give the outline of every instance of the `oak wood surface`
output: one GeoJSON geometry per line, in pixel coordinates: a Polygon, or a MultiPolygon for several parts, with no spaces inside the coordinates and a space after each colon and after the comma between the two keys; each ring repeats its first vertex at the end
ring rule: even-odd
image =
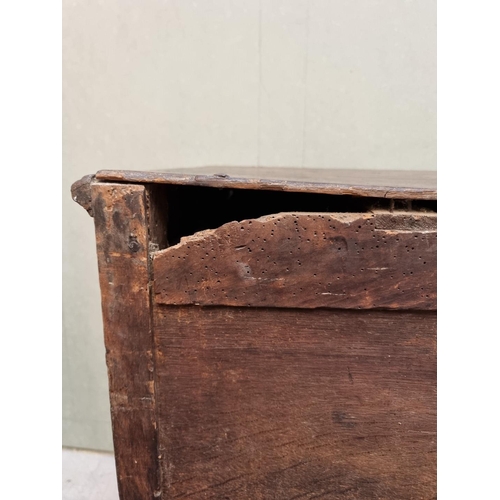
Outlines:
{"type": "Polygon", "coordinates": [[[270,168],[258,167],[199,167],[201,168],[177,169],[158,171],[100,170],[96,175],[97,179],[103,181],[115,181],[141,183],[158,183],[246,189],[263,189],[270,190],[352,195],[400,199],[437,200],[436,181],[436,172],[432,171],[353,170],[331,169],[270,168]]]}
{"type": "Polygon", "coordinates": [[[299,499],[436,499],[436,215],[422,206],[411,212],[411,200],[436,200],[434,173],[397,174],[330,171],[311,172],[269,169],[220,173],[199,169],[188,175],[185,170],[173,173],[104,171],[73,184],[72,197],[94,216],[97,246],[116,463],[121,500],[172,498],[236,500],[299,499]],[[185,237],[179,229],[180,243],[167,248],[172,210],[171,189],[182,189],[167,184],[288,191],[331,194],[402,199],[406,211],[351,213],[279,213],[228,224],[185,237]]]}
{"type": "Polygon", "coordinates": [[[286,213],[226,224],[214,230],[207,230],[182,239],[179,244],[155,253],[153,262],[154,274],[154,294],[156,302],[164,304],[181,304],[317,308],[324,307],[347,308],[436,309],[436,214],[382,212],[357,214],[305,213],[286,213]]]}
{"type": "Polygon", "coordinates": [[[253,500],[284,499],[431,499],[436,497],[436,317],[434,312],[310,310],[187,306],[183,307],[155,306],[155,336],[158,374],[157,397],[163,492],[167,498],[253,500]]]}
{"type": "Polygon", "coordinates": [[[147,193],[144,186],[94,183],[92,187],[92,208],[95,223],[105,342],[108,371],[114,446],[119,490],[121,500],[133,500],[161,498],[157,458],[157,430],[155,410],[153,334],[151,324],[148,248],[149,244],[148,227],[147,193]]]}

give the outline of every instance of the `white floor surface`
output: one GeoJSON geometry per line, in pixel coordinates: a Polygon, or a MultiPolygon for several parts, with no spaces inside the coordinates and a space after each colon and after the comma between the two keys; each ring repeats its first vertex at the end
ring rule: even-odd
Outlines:
{"type": "Polygon", "coordinates": [[[118,493],[116,476],[115,463],[113,454],[89,451],[68,449],[62,449],[62,500],[119,500],[118,493]]]}

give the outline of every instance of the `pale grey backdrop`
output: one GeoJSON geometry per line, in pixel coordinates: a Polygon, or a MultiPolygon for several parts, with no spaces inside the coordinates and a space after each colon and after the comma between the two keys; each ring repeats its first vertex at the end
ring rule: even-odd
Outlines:
{"type": "Polygon", "coordinates": [[[92,218],[71,200],[68,188],[75,179],[102,168],[147,169],[209,165],[242,165],[435,170],[436,162],[436,0],[202,0],[63,0],[63,443],[68,446],[110,450],[112,446],[92,218]]]}

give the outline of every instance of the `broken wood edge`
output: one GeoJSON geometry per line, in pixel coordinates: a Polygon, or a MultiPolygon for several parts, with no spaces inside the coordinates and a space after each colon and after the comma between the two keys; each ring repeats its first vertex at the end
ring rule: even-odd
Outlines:
{"type": "MultiPolygon", "coordinates": [[[[324,308],[414,310],[435,310],[435,239],[437,235],[437,214],[416,212],[354,213],[312,212],[285,212],[252,219],[229,222],[217,228],[200,231],[192,235],[183,237],[179,243],[168,248],[152,252],[154,299],[157,304],[168,306],[178,305],[264,307],[315,309],[324,308]],[[307,270],[309,263],[300,260],[307,257],[298,255],[300,270],[288,274],[290,268],[294,268],[294,260],[283,264],[293,252],[296,228],[292,226],[293,232],[281,234],[282,240],[275,240],[276,251],[272,259],[274,266],[279,260],[283,265],[283,269],[276,268],[268,278],[261,278],[260,274],[268,273],[264,263],[256,264],[258,278],[241,275],[242,265],[247,274],[251,272],[247,259],[241,260],[231,253],[242,249],[239,240],[240,230],[254,228],[258,237],[265,226],[280,226],[282,220],[286,231],[290,230],[290,219],[299,217],[326,220],[337,225],[338,234],[333,240],[347,237],[343,232],[351,233],[356,240],[360,226],[366,226],[360,233],[367,232],[362,238],[368,246],[373,238],[390,239],[401,256],[415,249],[408,239],[410,235],[419,235],[429,242],[423,249],[429,255],[420,262],[428,265],[425,270],[416,269],[422,257],[413,263],[407,262],[411,268],[399,269],[397,264],[386,267],[389,245],[375,261],[383,260],[384,264],[379,270],[376,265],[364,265],[359,271],[383,271],[375,286],[372,277],[359,274],[356,268],[345,271],[343,262],[353,262],[358,260],[359,250],[364,250],[363,244],[358,250],[351,248],[352,259],[345,260],[345,256],[339,257],[340,273],[344,275],[341,284],[328,282],[326,289],[321,278],[317,278],[317,268],[307,270]],[[212,251],[210,262],[205,262],[196,270],[197,254],[203,261],[212,251]],[[358,291],[347,295],[343,288],[348,285],[356,285],[358,291]],[[407,242],[403,249],[399,243],[398,234],[407,242]],[[299,288],[301,294],[292,293],[293,283],[299,288]],[[257,280],[254,287],[249,286],[248,279],[257,280]],[[374,286],[374,293],[369,294],[367,285],[374,286]],[[387,279],[387,287],[381,287],[382,279],[387,279]],[[393,280],[393,272],[403,274],[393,280]],[[228,265],[220,267],[220,262],[225,260],[228,265]],[[186,255],[194,253],[194,261],[186,255]]],[[[329,251],[323,242],[315,252],[324,252],[328,261],[329,251]]],[[[249,252],[260,250],[247,248],[249,252]]]]}
{"type": "MultiPolygon", "coordinates": [[[[254,218],[230,221],[216,228],[198,231],[191,235],[181,237],[180,242],[172,246],[151,252],[152,259],[155,259],[188,245],[188,244],[203,241],[219,232],[236,224],[242,224],[250,222],[260,223],[264,223],[292,215],[303,215],[326,216],[337,222],[350,224],[362,219],[369,219],[377,217],[386,216],[391,218],[406,217],[418,220],[418,219],[428,221],[428,228],[418,232],[437,232],[437,214],[433,212],[405,211],[399,212],[393,212],[378,210],[373,212],[281,212],[265,215],[258,218],[254,218]]],[[[390,227],[382,227],[374,227],[378,231],[382,231],[390,233],[394,231],[403,232],[407,231],[412,232],[416,230],[409,227],[406,229],[390,227]]]]}
{"type": "Polygon", "coordinates": [[[73,183],[71,187],[71,193],[73,200],[84,208],[92,218],[93,217],[92,200],[92,185],[94,182],[96,177],[94,174],[90,174],[83,177],[79,180],[73,183]]]}

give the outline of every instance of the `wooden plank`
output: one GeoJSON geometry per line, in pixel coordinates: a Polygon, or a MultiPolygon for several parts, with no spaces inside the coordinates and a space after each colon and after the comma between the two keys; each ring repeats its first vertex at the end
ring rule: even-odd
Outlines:
{"type": "Polygon", "coordinates": [[[150,309],[148,235],[149,216],[147,208],[148,203],[146,189],[142,186],[134,185],[93,183],[92,187],[92,208],[95,223],[107,364],[108,370],[114,445],[120,496],[121,500],[131,500],[161,498],[157,456],[157,437],[155,407],[153,339],[150,309]]]}
{"type": "Polygon", "coordinates": [[[374,308],[435,310],[436,303],[436,215],[406,212],[395,213],[331,214],[286,213],[226,224],[214,230],[207,230],[182,239],[180,243],[154,254],[154,300],[162,304],[179,305],[183,304],[307,308],[346,308],[369,309],[374,308]]]}
{"type": "Polygon", "coordinates": [[[252,500],[329,499],[430,499],[436,497],[436,316],[434,312],[311,310],[155,306],[155,335],[157,355],[157,402],[159,413],[159,438],[164,493],[170,498],[252,500]]]}
{"type": "Polygon", "coordinates": [[[331,169],[268,168],[258,167],[203,167],[194,169],[174,169],[167,171],[146,171],[102,170],[96,173],[96,179],[103,181],[116,181],[134,183],[155,183],[191,185],[225,188],[254,189],[332,194],[337,195],[350,195],[398,199],[437,200],[436,179],[436,172],[432,171],[351,170],[331,169]]]}

